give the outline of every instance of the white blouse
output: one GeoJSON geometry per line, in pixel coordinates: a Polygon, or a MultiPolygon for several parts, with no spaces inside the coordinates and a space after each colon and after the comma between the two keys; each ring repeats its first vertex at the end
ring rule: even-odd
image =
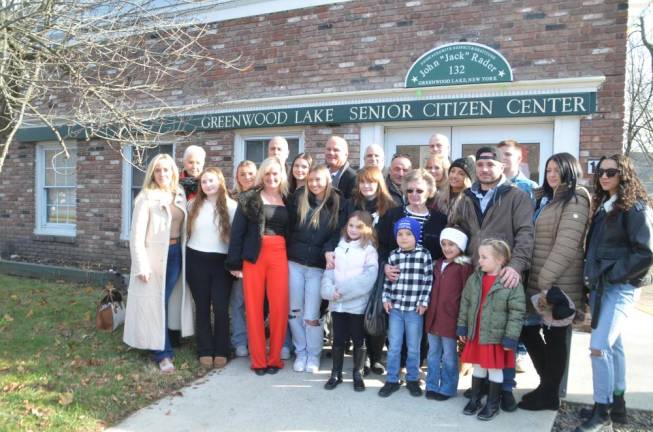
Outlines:
{"type": "MultiPolygon", "coordinates": [[[[229,242],[223,242],[219,233],[220,220],[219,215],[215,215],[215,210],[213,204],[207,200],[203,204],[198,213],[194,223],[193,228],[187,243],[187,247],[200,252],[217,253],[227,254],[228,250],[229,242]]],[[[227,198],[227,206],[230,222],[233,223],[235,212],[238,204],[233,199],[227,198]]]]}

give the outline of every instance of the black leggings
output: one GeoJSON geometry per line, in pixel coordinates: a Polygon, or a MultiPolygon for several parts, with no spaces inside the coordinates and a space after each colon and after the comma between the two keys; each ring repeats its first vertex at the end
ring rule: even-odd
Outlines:
{"type": "Polygon", "coordinates": [[[525,326],[522,328],[521,339],[527,349],[536,370],[540,378],[540,386],[551,389],[552,393],[557,395],[561,381],[565,371],[567,356],[567,348],[566,341],[568,326],[562,327],[537,326],[525,326]]]}
{"type": "Polygon", "coordinates": [[[224,264],[227,254],[202,252],[187,248],[186,253],[186,278],[191,290],[195,304],[196,314],[197,353],[199,357],[205,356],[216,357],[227,357],[229,350],[229,305],[233,279],[230,273],[225,269],[224,264]],[[214,315],[213,326],[211,324],[211,307],[214,315]]]}
{"type": "Polygon", "coordinates": [[[365,346],[364,315],[362,314],[355,314],[336,312],[331,313],[333,328],[333,347],[344,349],[346,344],[350,337],[353,341],[354,348],[360,348],[365,346]]]}

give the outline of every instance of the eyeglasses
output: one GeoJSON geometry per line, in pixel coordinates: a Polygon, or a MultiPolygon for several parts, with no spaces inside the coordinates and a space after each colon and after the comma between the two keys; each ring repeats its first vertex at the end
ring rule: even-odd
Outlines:
{"type": "Polygon", "coordinates": [[[621,172],[619,171],[621,170],[614,168],[610,168],[606,169],[598,168],[597,171],[598,178],[603,177],[604,173],[608,178],[612,178],[621,172]]]}
{"type": "Polygon", "coordinates": [[[406,192],[408,194],[416,193],[419,194],[423,194],[425,191],[421,189],[407,189],[406,192]]]}

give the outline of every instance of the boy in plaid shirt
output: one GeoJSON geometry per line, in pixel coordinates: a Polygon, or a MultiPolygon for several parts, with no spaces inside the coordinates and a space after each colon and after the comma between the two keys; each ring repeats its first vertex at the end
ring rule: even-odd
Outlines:
{"type": "Polygon", "coordinates": [[[401,351],[405,332],[407,348],[406,373],[406,385],[411,395],[417,397],[422,395],[419,380],[420,343],[423,330],[423,317],[429,302],[433,271],[432,259],[429,252],[418,243],[421,235],[420,223],[411,217],[404,217],[395,223],[394,232],[399,248],[392,251],[388,259],[388,264],[398,266],[401,271],[397,282],[390,282],[386,276],[382,298],[384,307],[389,316],[389,328],[388,332],[389,348],[387,359],[387,379],[378,396],[387,397],[400,388],[399,375],[401,351]]]}

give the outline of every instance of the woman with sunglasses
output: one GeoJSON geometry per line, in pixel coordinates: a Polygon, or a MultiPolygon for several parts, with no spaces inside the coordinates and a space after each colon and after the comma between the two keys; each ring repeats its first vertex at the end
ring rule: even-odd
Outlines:
{"type": "MultiPolygon", "coordinates": [[[[432,175],[422,168],[418,168],[408,172],[402,180],[402,190],[407,199],[408,204],[401,207],[396,207],[387,211],[380,219],[377,226],[377,230],[379,238],[379,260],[386,260],[392,250],[398,247],[393,234],[394,223],[403,217],[409,217],[419,221],[422,233],[420,244],[430,251],[433,261],[443,257],[439,240],[440,233],[447,223],[447,217],[438,210],[428,208],[427,201],[434,196],[436,189],[436,182],[432,175]]],[[[397,280],[399,270],[390,266],[385,266],[385,275],[392,281],[397,280]]]]}
{"type": "Polygon", "coordinates": [[[576,158],[568,153],[558,153],[550,157],[545,165],[546,172],[542,188],[535,189],[536,207],[533,218],[535,230],[533,253],[527,287],[527,313],[521,336],[540,378],[539,387],[524,395],[518,407],[528,410],[559,410],[559,387],[564,373],[567,357],[567,334],[575,315],[574,310],[581,311],[582,288],[583,244],[590,214],[590,193],[576,183],[582,174],[576,158]]]}
{"type": "MultiPolygon", "coordinates": [[[[402,191],[408,202],[405,206],[392,208],[380,218],[377,228],[379,243],[378,253],[381,264],[386,262],[390,252],[398,247],[393,232],[394,223],[405,216],[416,220],[421,228],[420,244],[430,252],[433,263],[443,256],[439,239],[441,231],[447,226],[447,216],[438,210],[428,207],[427,203],[436,193],[436,182],[433,176],[422,167],[408,172],[402,179],[402,191]]],[[[399,268],[395,266],[384,264],[383,269],[386,277],[393,282],[399,278],[399,268]]],[[[420,364],[425,360],[428,349],[425,337],[420,344],[420,364]]],[[[402,365],[405,361],[405,343],[402,352],[402,365]]]]}
{"type": "Polygon", "coordinates": [[[617,154],[601,159],[594,177],[593,218],[587,237],[584,272],[584,283],[590,291],[590,304],[592,315],[592,331],[590,341],[590,354],[592,369],[594,406],[592,410],[581,411],[582,424],[576,428],[576,432],[599,431],[611,426],[612,421],[623,424],[626,420],[625,393],[625,357],[621,337],[621,332],[634,302],[637,288],[653,283],[653,274],[651,270],[653,263],[653,203],[636,174],[632,161],[624,155],[617,154]]]}

